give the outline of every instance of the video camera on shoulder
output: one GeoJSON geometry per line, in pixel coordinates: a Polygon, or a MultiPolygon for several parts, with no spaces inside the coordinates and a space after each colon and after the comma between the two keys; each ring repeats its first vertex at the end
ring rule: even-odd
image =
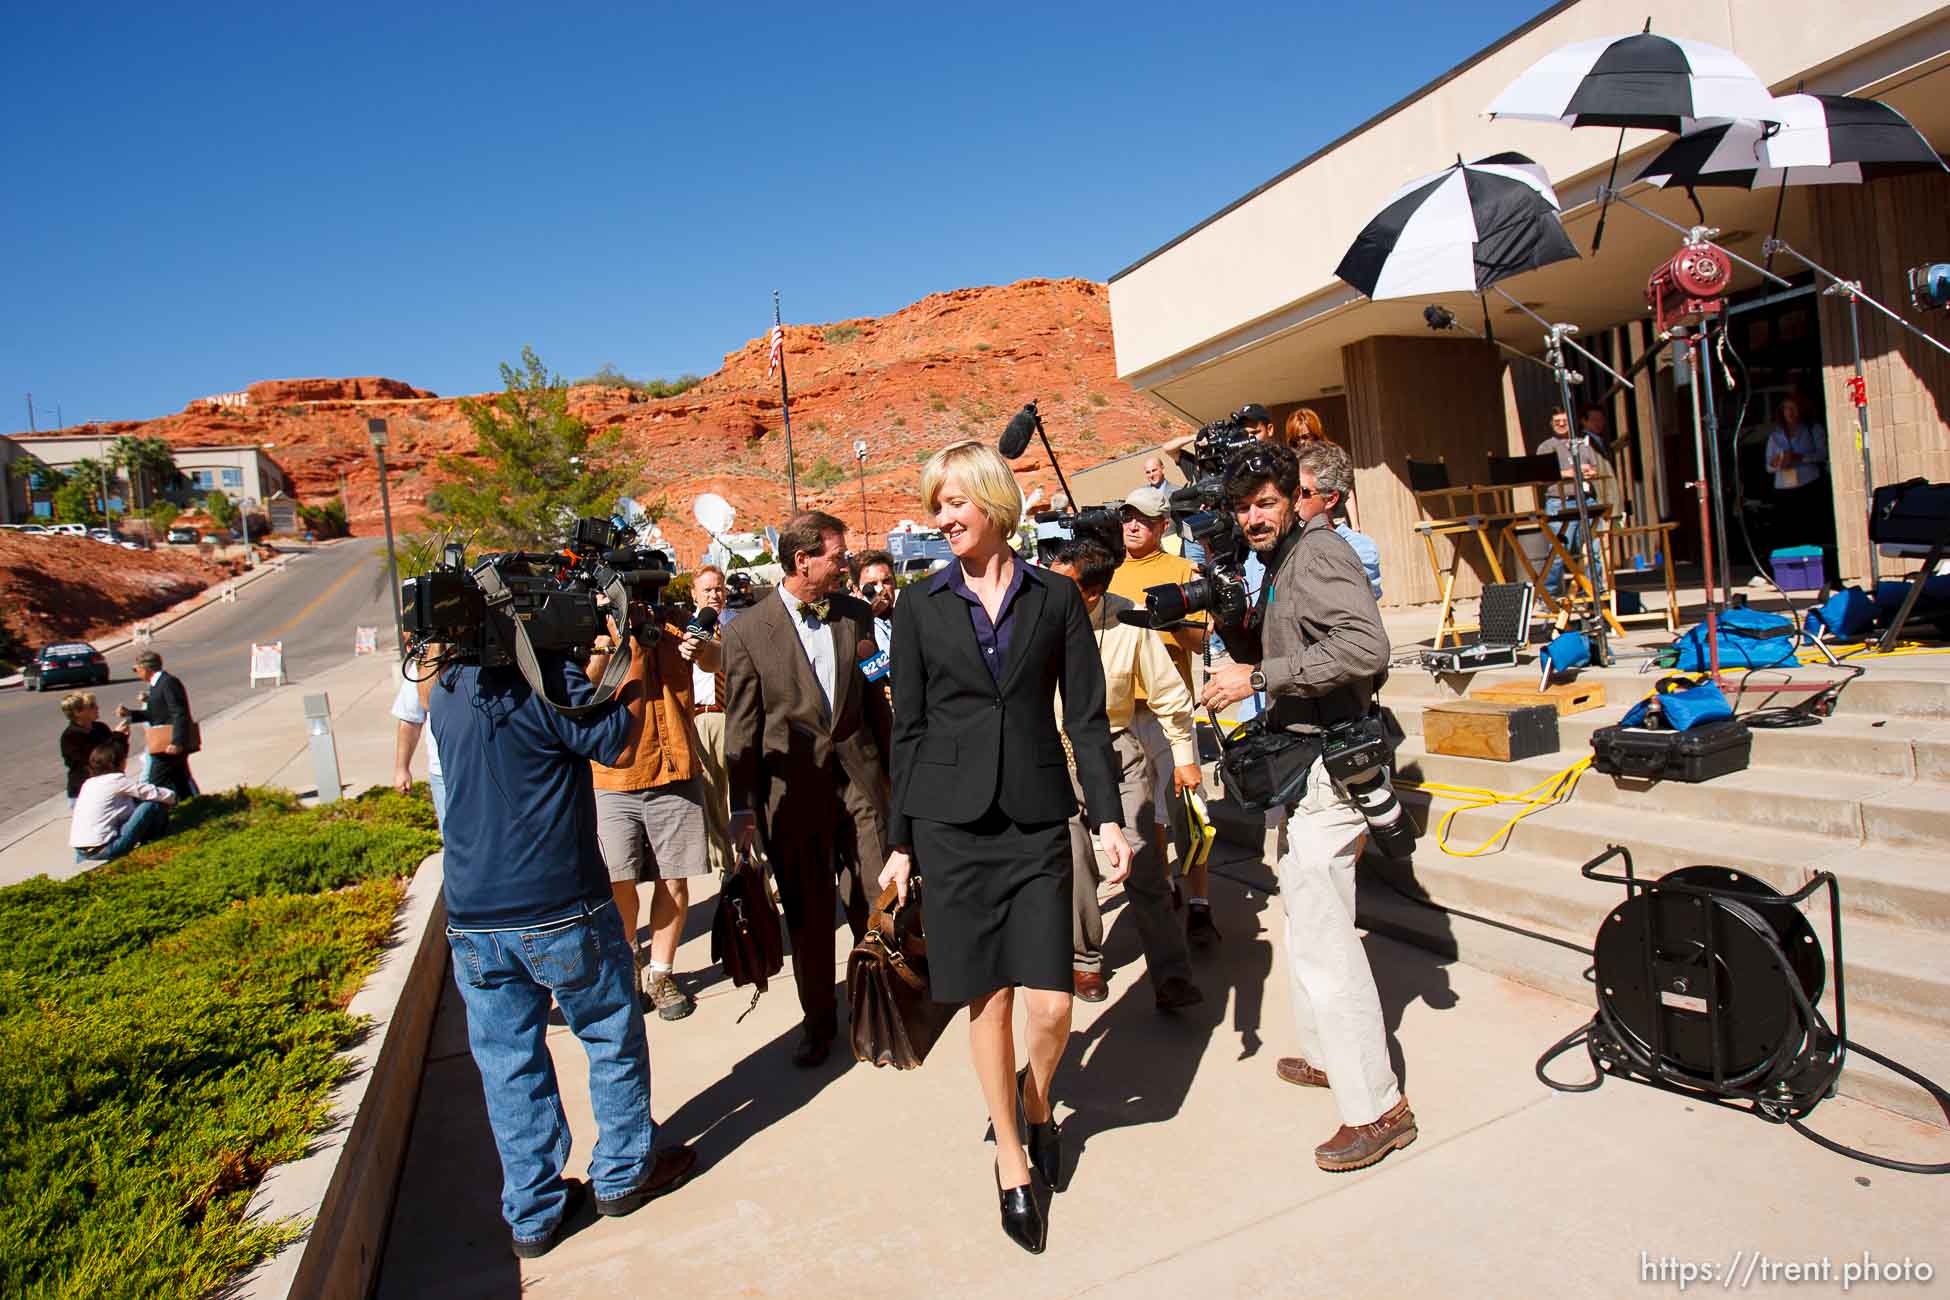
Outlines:
{"type": "Polygon", "coordinates": [[[1040,511],[1032,516],[1034,522],[1038,565],[1047,567],[1056,551],[1064,542],[1079,538],[1097,543],[1121,563],[1124,553],[1121,531],[1120,504],[1108,504],[1083,509],[1040,511]]]}
{"type": "Polygon", "coordinates": [[[1237,412],[1201,427],[1189,452],[1198,473],[1191,483],[1170,493],[1170,512],[1182,538],[1200,549],[1199,577],[1183,584],[1164,584],[1146,589],[1145,602],[1153,626],[1168,625],[1196,612],[1209,612],[1220,626],[1243,624],[1251,606],[1242,568],[1249,549],[1226,496],[1225,481],[1230,465],[1260,445],[1237,412]]]}
{"type": "MultiPolygon", "coordinates": [[[[423,659],[428,644],[443,644],[443,662],[476,663],[487,669],[517,664],[533,688],[546,699],[548,694],[533,672],[534,654],[546,651],[584,658],[614,618],[618,627],[636,631],[661,615],[657,598],[674,574],[668,556],[659,549],[638,545],[636,531],[619,517],[578,519],[559,552],[507,552],[485,555],[469,568],[462,544],[445,545],[439,565],[402,583],[399,600],[409,659],[423,659]]],[[[593,702],[573,709],[549,701],[564,713],[579,713],[607,702],[622,674],[613,665],[593,702]]],[[[627,669],[628,652],[615,657],[627,669]]]]}

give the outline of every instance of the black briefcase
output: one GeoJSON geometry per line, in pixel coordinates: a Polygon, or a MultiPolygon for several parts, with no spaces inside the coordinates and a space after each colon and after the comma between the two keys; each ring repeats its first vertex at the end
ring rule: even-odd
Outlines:
{"type": "Polygon", "coordinates": [[[1749,765],[1752,740],[1751,730],[1737,719],[1725,719],[1683,731],[1615,725],[1598,729],[1592,736],[1593,770],[1609,775],[1654,780],[1673,780],[1697,783],[1744,769],[1749,765]]]}

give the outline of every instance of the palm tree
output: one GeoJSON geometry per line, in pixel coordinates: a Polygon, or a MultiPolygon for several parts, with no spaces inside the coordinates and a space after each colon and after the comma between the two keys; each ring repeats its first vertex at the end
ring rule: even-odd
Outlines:
{"type": "Polygon", "coordinates": [[[77,459],[67,470],[67,480],[85,485],[91,497],[99,497],[101,514],[108,519],[108,483],[111,476],[109,458],[84,457],[77,459]]]}
{"type": "Polygon", "coordinates": [[[181,477],[173,458],[173,449],[166,439],[158,437],[123,437],[116,439],[109,449],[108,464],[126,473],[134,496],[147,496],[156,485],[168,485],[181,477]]]}

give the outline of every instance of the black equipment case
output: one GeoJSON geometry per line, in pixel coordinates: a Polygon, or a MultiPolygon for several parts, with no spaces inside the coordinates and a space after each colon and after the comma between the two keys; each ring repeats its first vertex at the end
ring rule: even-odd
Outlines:
{"type": "Polygon", "coordinates": [[[1698,783],[1748,767],[1753,737],[1748,727],[1737,719],[1727,719],[1680,731],[1614,725],[1596,730],[1592,736],[1593,770],[1609,775],[1656,780],[1662,779],[1698,783]]]}

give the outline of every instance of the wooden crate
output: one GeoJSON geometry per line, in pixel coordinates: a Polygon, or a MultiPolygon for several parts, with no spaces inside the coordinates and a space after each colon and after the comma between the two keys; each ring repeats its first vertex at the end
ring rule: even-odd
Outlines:
{"type": "Polygon", "coordinates": [[[1471,699],[1507,705],[1550,705],[1561,717],[1604,706],[1605,694],[1601,681],[1554,684],[1541,689],[1522,682],[1503,682],[1478,687],[1468,692],[1471,699]]]}
{"type": "Polygon", "coordinates": [[[1549,705],[1508,705],[1472,700],[1461,700],[1428,706],[1423,713],[1423,732],[1428,752],[1445,755],[1509,761],[1558,752],[1558,712],[1549,705]]]}

